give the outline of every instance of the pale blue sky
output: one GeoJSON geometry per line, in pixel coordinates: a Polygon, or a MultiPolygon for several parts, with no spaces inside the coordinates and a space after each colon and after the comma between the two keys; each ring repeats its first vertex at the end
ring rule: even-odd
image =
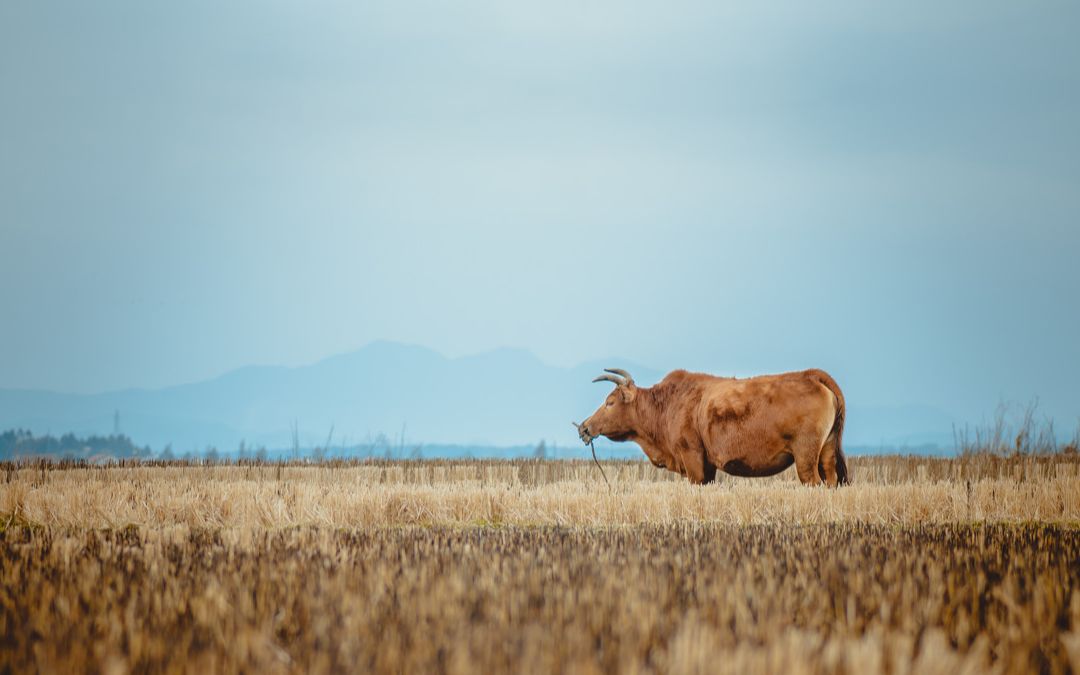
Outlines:
{"type": "Polygon", "coordinates": [[[1069,427],[1080,413],[1079,275],[1080,231],[1080,6],[1073,2],[864,3],[570,2],[57,2],[9,0],[0,10],[0,385],[87,392],[194,381],[246,364],[301,364],[382,338],[425,345],[452,356],[518,345],[557,365],[618,354],[660,369],[683,367],[742,374],[817,366],[831,370],[852,399],[873,405],[930,404],[969,419],[991,413],[998,400],[1041,396],[1043,408],[1069,427]]]}

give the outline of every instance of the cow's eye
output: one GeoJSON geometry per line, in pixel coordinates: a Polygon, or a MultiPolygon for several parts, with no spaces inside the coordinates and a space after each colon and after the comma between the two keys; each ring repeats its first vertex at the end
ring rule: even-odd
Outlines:
{"type": "Polygon", "coordinates": [[[611,407],[614,403],[614,400],[610,400],[607,402],[607,406],[611,407]]]}

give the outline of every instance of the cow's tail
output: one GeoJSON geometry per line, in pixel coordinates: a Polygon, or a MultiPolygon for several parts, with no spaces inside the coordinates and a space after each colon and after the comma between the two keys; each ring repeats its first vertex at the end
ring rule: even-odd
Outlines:
{"type": "Polygon", "coordinates": [[[820,370],[816,370],[812,373],[816,379],[833,393],[836,401],[836,415],[834,424],[827,438],[835,437],[835,456],[838,485],[850,485],[850,479],[846,462],[842,449],[842,437],[846,412],[846,407],[843,394],[839,386],[829,374],[820,370]]]}

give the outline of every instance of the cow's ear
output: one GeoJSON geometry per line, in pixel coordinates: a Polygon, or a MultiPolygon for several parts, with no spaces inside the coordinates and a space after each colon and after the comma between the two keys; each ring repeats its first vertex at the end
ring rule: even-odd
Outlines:
{"type": "Polygon", "coordinates": [[[621,391],[624,403],[631,403],[636,395],[636,387],[633,383],[621,386],[618,388],[621,391]]]}

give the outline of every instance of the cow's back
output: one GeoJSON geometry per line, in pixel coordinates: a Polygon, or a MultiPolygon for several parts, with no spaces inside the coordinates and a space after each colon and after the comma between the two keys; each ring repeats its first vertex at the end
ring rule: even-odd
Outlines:
{"type": "Polygon", "coordinates": [[[798,438],[810,434],[817,436],[827,433],[835,414],[832,397],[829,388],[812,375],[816,371],[800,371],[741,379],[731,378],[715,378],[701,382],[701,397],[696,410],[696,426],[709,454],[720,461],[726,456],[741,457],[751,453],[771,454],[783,451],[785,445],[797,442],[798,438]]]}

